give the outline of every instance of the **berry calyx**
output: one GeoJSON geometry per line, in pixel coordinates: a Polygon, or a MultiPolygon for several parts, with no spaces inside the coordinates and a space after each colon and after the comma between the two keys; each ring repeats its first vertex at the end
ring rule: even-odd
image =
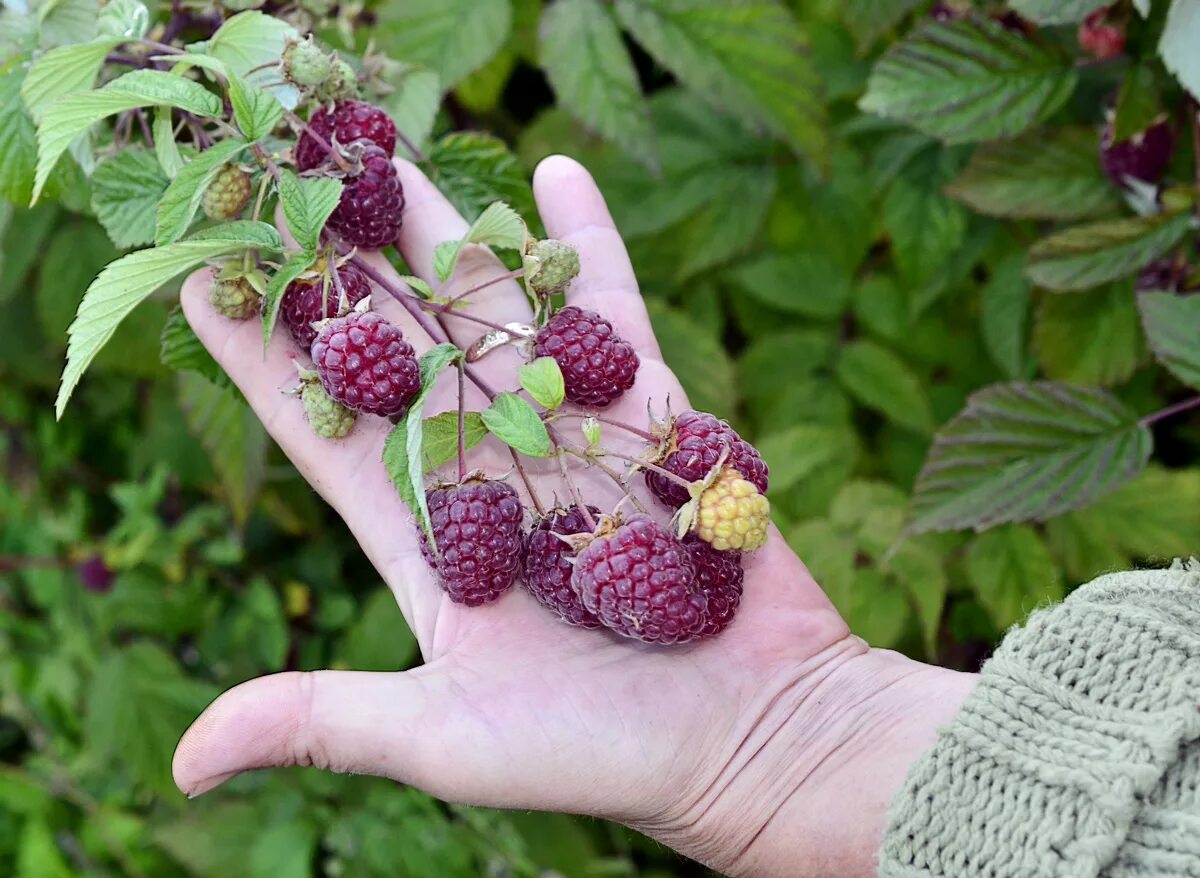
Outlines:
{"type": "MultiPolygon", "coordinates": [[[[355,141],[364,140],[376,145],[390,156],[394,153],[397,140],[397,130],[393,121],[384,110],[369,103],[355,100],[342,100],[330,110],[323,109],[314,113],[308,121],[308,127],[331,145],[335,143],[345,146],[355,141]]],[[[301,171],[311,170],[329,161],[329,154],[309,132],[303,132],[297,143],[294,156],[298,167],[301,171]]]]}
{"type": "Polygon", "coordinates": [[[1114,126],[1110,123],[1105,126],[1101,136],[1100,149],[1102,167],[1107,177],[1115,184],[1123,187],[1128,186],[1131,179],[1153,184],[1159,182],[1167,170],[1174,148],[1174,133],[1167,118],[1161,118],[1144,130],[1123,141],[1114,143],[1114,126]]]}
{"type": "MultiPolygon", "coordinates": [[[[535,524],[529,536],[524,579],[527,588],[539,603],[555,612],[561,619],[570,624],[590,629],[601,627],[601,621],[584,606],[579,596],[571,586],[571,578],[574,567],[575,551],[561,536],[588,533],[592,530],[579,507],[572,506],[566,509],[554,510],[535,524]]],[[[599,509],[588,507],[593,519],[599,516],[599,509]]]]}
{"type": "Polygon", "coordinates": [[[249,203],[252,193],[252,182],[249,175],[235,164],[226,164],[218,172],[203,194],[201,202],[203,211],[208,218],[215,221],[229,221],[238,217],[249,203]]]}
{"type": "Polygon", "coordinates": [[[339,439],[347,435],[353,427],[356,419],[354,412],[331,398],[314,376],[312,380],[306,380],[302,383],[300,394],[310,426],[316,436],[329,439],[339,439]]]}
{"type": "Polygon", "coordinates": [[[516,492],[504,482],[472,478],[462,484],[434,488],[425,493],[436,551],[424,529],[417,526],[423,557],[436,572],[443,587],[452,601],[474,607],[496,600],[515,583],[521,572],[525,541],[522,529],[523,509],[516,492]]]}
{"type": "Polygon", "coordinates": [[[327,228],[351,245],[365,249],[378,249],[395,241],[401,228],[405,201],[402,186],[389,152],[369,141],[359,140],[353,145],[358,155],[357,161],[361,169],[357,174],[346,178],[339,203],[327,220],[327,228]]]}
{"type": "Polygon", "coordinates": [[[735,617],[743,592],[744,573],[740,553],[717,550],[694,534],[689,534],[682,541],[696,569],[697,583],[708,599],[708,614],[701,636],[712,636],[724,630],[735,617]]]}
{"type": "Polygon", "coordinates": [[[574,246],[555,239],[531,240],[527,243],[523,256],[524,279],[528,288],[537,295],[545,296],[563,290],[580,271],[580,262],[578,254],[574,246]]]}
{"type": "Polygon", "coordinates": [[[595,539],[578,553],[570,582],[585,607],[608,628],[623,636],[651,643],[677,644],[698,638],[705,627],[708,617],[708,600],[697,584],[695,567],[687,550],[668,530],[647,516],[635,514],[623,523],[618,519],[602,521],[595,539]]]}
{"type": "Polygon", "coordinates": [[[236,267],[236,263],[230,263],[215,277],[210,292],[210,303],[217,312],[227,318],[235,320],[246,320],[256,315],[260,308],[262,297],[261,291],[265,289],[266,281],[262,273],[256,270],[245,272],[236,267]]]}
{"type": "Polygon", "coordinates": [[[303,89],[310,89],[320,86],[329,78],[331,70],[331,57],[314,44],[311,35],[302,41],[292,38],[287,39],[281,57],[281,72],[286,80],[303,89]]]}
{"type": "Polygon", "coordinates": [[[321,327],[311,349],[313,361],[323,387],[334,400],[353,410],[388,417],[401,414],[420,391],[419,367],[412,346],[404,339],[400,329],[376,313],[354,311],[344,317],[332,319],[321,327]]]}
{"type": "MultiPolygon", "coordinates": [[[[756,486],[731,467],[723,467],[699,494],[695,501],[693,529],[696,535],[718,551],[753,551],[766,543],[770,519],[770,503],[756,486]]],[[[685,505],[685,511],[691,513],[685,505]]]]}
{"type": "Polygon", "coordinates": [[[320,262],[313,273],[303,275],[288,286],[280,303],[280,317],[302,348],[309,349],[318,334],[313,325],[317,321],[343,315],[371,293],[371,287],[366,275],[351,262],[337,268],[344,299],[339,294],[328,267],[320,262]]]}
{"type": "Polygon", "coordinates": [[[1083,52],[1098,60],[1106,60],[1120,56],[1124,52],[1125,34],[1122,28],[1108,20],[1110,8],[1104,7],[1088,15],[1079,26],[1077,33],[1078,43],[1083,52]]]}
{"type": "Polygon", "coordinates": [[[578,405],[597,408],[607,406],[633,386],[640,361],[632,346],[615,332],[610,322],[596,313],[573,306],[567,306],[557,311],[537,334],[535,341],[535,357],[550,356],[556,361],[563,375],[566,399],[578,405]]]}
{"type": "MultiPolygon", "coordinates": [[[[710,475],[725,453],[725,465],[736,470],[763,494],[768,488],[768,467],[754,447],[744,440],[725,422],[708,413],[689,410],[669,421],[658,430],[664,437],[655,464],[688,482],[700,482],[710,475]]],[[[669,507],[679,508],[691,499],[687,489],[659,473],[645,471],[646,483],[654,495],[669,507]]]]}

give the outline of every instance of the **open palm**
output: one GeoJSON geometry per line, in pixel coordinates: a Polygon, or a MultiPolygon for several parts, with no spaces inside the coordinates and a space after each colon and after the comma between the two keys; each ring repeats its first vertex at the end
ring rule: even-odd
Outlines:
{"type": "MultiPolygon", "coordinates": [[[[858,845],[870,855],[883,810],[904,769],[854,761],[880,743],[872,718],[891,724],[915,748],[928,742],[930,722],[949,712],[935,708],[910,724],[893,695],[919,689],[923,666],[872,652],[850,633],[808,572],[775,532],[766,547],[746,559],[746,592],[738,617],[721,636],[683,647],[654,647],[563,624],[519,588],[484,608],[465,608],[448,600],[420,555],[410,516],[385,474],[380,453],[390,423],[364,416],[345,440],[326,441],[311,434],[299,403],[280,392],[296,384],[293,360],[306,358],[286,333],[277,333],[264,358],[256,322],[235,323],[218,316],[207,303],[208,276],[200,272],[184,285],[183,307],[197,334],[235,381],[277,442],[313,486],[343,517],[391,589],[420,645],[426,664],[404,673],[320,672],[279,674],[244,683],[219,698],[182,738],[174,762],[175,779],[185,793],[197,795],[246,769],[295,764],[386,776],[457,802],[586,813],[625,821],[719,868],[766,875],[780,834],[795,837],[793,853],[809,859],[812,875],[846,862],[834,848],[858,845]],[[878,783],[883,793],[864,799],[846,793],[860,781],[878,783]],[[840,829],[835,824],[849,809],[860,816],[840,829]]],[[[568,301],[604,314],[636,349],[642,362],[636,385],[610,412],[617,419],[643,424],[648,401],[658,410],[686,408],[686,396],[660,354],[623,245],[591,176],[569,158],[543,161],[533,185],[546,232],[577,247],[583,269],[568,291],[568,301]]],[[[414,165],[397,162],[408,199],[399,249],[412,269],[432,284],[434,246],[462,235],[467,223],[414,165]]],[[[469,311],[498,323],[529,320],[529,303],[511,280],[472,295],[469,311]]],[[[468,248],[447,291],[464,290],[505,270],[486,249],[468,248]]],[[[496,390],[515,389],[518,351],[504,347],[475,364],[479,375],[496,390]]],[[[395,300],[378,290],[372,305],[399,325],[419,352],[434,343],[395,300]]],[[[556,461],[534,463],[527,471],[541,498],[569,501],[556,461]]],[[[513,466],[505,447],[490,438],[471,453],[470,465],[500,477],[513,466]]],[[[619,496],[612,482],[592,469],[579,469],[576,480],[588,500],[609,509],[619,496]]],[[[426,405],[429,414],[455,408],[457,388],[447,372],[426,405]]],[[[451,316],[443,322],[455,344],[465,347],[479,335],[479,325],[451,316]]],[[[604,444],[636,454],[639,440],[606,427],[604,444]]],[[[468,406],[479,410],[488,404],[478,388],[469,388],[468,406]]],[[[562,433],[580,436],[574,422],[562,422],[562,433]]],[[[395,277],[382,256],[373,265],[395,277]]]]}

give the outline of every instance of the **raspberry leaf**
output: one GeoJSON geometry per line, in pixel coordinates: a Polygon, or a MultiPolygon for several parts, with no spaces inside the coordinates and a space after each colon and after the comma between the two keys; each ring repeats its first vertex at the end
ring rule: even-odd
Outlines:
{"type": "Polygon", "coordinates": [[[424,170],[465,218],[472,221],[491,203],[500,200],[512,205],[522,215],[534,215],[532,192],[518,159],[501,140],[487,134],[464,132],[448,134],[437,141],[430,150],[424,170]]]}
{"type": "Polygon", "coordinates": [[[835,366],[835,373],[847,391],[865,405],[881,412],[893,422],[925,435],[933,428],[933,417],[929,401],[919,378],[905,362],[886,348],[871,341],[863,339],[850,343],[843,348],[835,366]]]}
{"type": "Polygon", "coordinates": [[[24,70],[19,57],[15,57],[4,64],[0,64],[0,195],[17,205],[29,203],[33,185],[36,162],[37,144],[34,121],[22,103],[21,92],[24,70]]]}
{"type": "MultiPolygon", "coordinates": [[[[458,415],[456,411],[447,411],[432,417],[424,419],[422,446],[423,472],[429,472],[456,458],[458,446],[458,415]]],[[[471,450],[489,433],[479,412],[465,412],[463,435],[465,450],[471,450]]]]}
{"type": "Polygon", "coordinates": [[[152,128],[155,154],[162,169],[168,178],[174,178],[185,163],[175,139],[171,112],[170,107],[155,107],[152,128]]]}
{"type": "Polygon", "coordinates": [[[1028,376],[1030,369],[1026,348],[1032,291],[1029,283],[1023,276],[1023,260],[1020,253],[1010,253],[994,267],[991,277],[980,293],[980,307],[979,328],[986,348],[992,360],[1009,379],[1017,379],[1028,376]]]}
{"type": "Polygon", "coordinates": [[[208,42],[188,46],[194,51],[203,53],[222,62],[230,73],[245,77],[248,82],[268,91],[287,109],[294,109],[299,99],[299,92],[292,84],[278,83],[278,71],[270,68],[271,62],[278,62],[281,58],[285,43],[289,39],[299,39],[296,30],[287,22],[252,9],[228,18],[208,42]]]}
{"type": "Polygon", "coordinates": [[[1142,360],[1144,352],[1131,282],[1126,281],[1092,290],[1082,295],[1048,295],[1041,298],[1033,328],[1032,345],[1045,377],[1077,384],[1111,386],[1129,379],[1142,360]]]}
{"type": "Polygon", "coordinates": [[[330,178],[300,178],[289,169],[283,169],[279,185],[280,201],[290,232],[302,249],[311,253],[318,249],[320,234],[329,216],[337,206],[343,187],[341,181],[330,178]]]}
{"type": "Polygon", "coordinates": [[[288,286],[309,268],[315,259],[312,251],[306,250],[299,253],[292,254],[272,277],[265,292],[262,308],[263,340],[264,351],[270,341],[277,320],[281,302],[288,286]]]}
{"type": "Polygon", "coordinates": [[[1042,521],[1086,505],[1128,481],[1145,467],[1154,443],[1150,432],[1123,403],[1103,390],[1044,381],[995,384],[970,396],[966,408],[938,431],[915,486],[909,512],[908,533],[971,528],[978,530],[1009,522],[1042,521]]]}
{"type": "Polygon", "coordinates": [[[396,124],[398,130],[420,151],[426,148],[441,104],[442,90],[437,73],[420,66],[396,63],[399,69],[394,73],[389,72],[388,82],[395,86],[395,91],[383,99],[383,106],[396,124]]]}
{"type": "Polygon", "coordinates": [[[601,426],[599,421],[594,417],[586,417],[581,422],[581,430],[587,442],[587,446],[589,450],[595,448],[599,443],[601,439],[601,426]]]}
{"type": "Polygon", "coordinates": [[[531,457],[548,457],[552,452],[551,442],[544,424],[531,404],[514,393],[504,392],[496,396],[491,405],[482,414],[483,422],[491,433],[518,452],[531,457]]]}
{"type": "Polygon", "coordinates": [[[401,275],[400,280],[409,286],[418,295],[427,300],[432,300],[436,298],[436,294],[430,285],[419,277],[411,275],[401,275]]]}
{"type": "Polygon", "coordinates": [[[237,125],[247,140],[255,141],[269,134],[282,117],[284,110],[278,99],[270,93],[249,83],[241,77],[231,73],[229,77],[229,96],[237,125]]]}
{"type": "Polygon", "coordinates": [[[1194,388],[1200,389],[1200,295],[1181,296],[1167,292],[1149,292],[1138,295],[1138,303],[1147,340],[1155,358],[1180,380],[1194,388]]]}
{"type": "Polygon", "coordinates": [[[150,14],[146,5],[139,0],[109,0],[101,10],[97,23],[98,34],[104,37],[118,37],[124,40],[141,39],[147,32],[150,22],[150,14]]]}
{"type": "Polygon", "coordinates": [[[220,387],[232,388],[232,382],[195,334],[186,319],[181,307],[177,306],[170,314],[164,326],[160,341],[160,357],[162,364],[175,371],[194,371],[220,387]]]}
{"type": "Polygon", "coordinates": [[[1009,0],[1008,6],[1023,17],[1039,24],[1072,24],[1080,22],[1089,14],[1105,4],[1106,0],[1009,0]]]}
{"type": "Polygon", "coordinates": [[[25,104],[36,120],[40,118],[46,108],[55,100],[64,95],[91,90],[105,58],[113,48],[123,42],[122,38],[104,37],[85,43],[64,46],[52,50],[39,57],[30,68],[21,90],[25,104]]]}
{"type": "Polygon", "coordinates": [[[851,273],[824,253],[802,251],[768,254],[745,263],[732,270],[728,276],[743,292],[776,309],[809,317],[831,318],[841,314],[850,298],[852,283],[851,273]]]}
{"type": "Polygon", "coordinates": [[[373,31],[381,46],[390,55],[423,65],[437,72],[444,88],[452,88],[469,74],[481,67],[499,51],[511,30],[512,10],[509,0],[406,0],[402,3],[385,4],[380,10],[380,18],[373,31]]]}
{"type": "Polygon", "coordinates": [[[845,26],[852,32],[861,54],[871,48],[878,39],[898,24],[909,13],[922,4],[923,0],[848,0],[843,5],[845,26]]]}
{"type": "Polygon", "coordinates": [[[153,242],[155,235],[155,212],[169,183],[154,155],[145,149],[130,148],[122,150],[99,164],[92,177],[92,207],[114,244],[123,248],[145,245],[153,242]]]}
{"type": "Polygon", "coordinates": [[[562,404],[565,398],[565,388],[563,375],[558,364],[552,357],[544,356],[518,368],[521,385],[537,403],[549,410],[554,410],[562,404]]]}
{"type": "Polygon", "coordinates": [[[247,145],[243,140],[231,139],[215,144],[197,155],[180,170],[165,191],[159,203],[156,222],[155,242],[159,247],[176,241],[186,232],[193,220],[202,200],[205,190],[224,165],[234,159],[247,145]]]}
{"type": "Polygon", "coordinates": [[[1023,525],[1009,524],[975,536],[967,548],[963,564],[967,580],[999,629],[1003,630],[1022,620],[1041,602],[1062,600],[1063,588],[1059,572],[1044,542],[1034,529],[1023,525]]]}
{"type": "Polygon", "coordinates": [[[440,242],[435,249],[434,260],[436,274],[439,280],[446,281],[453,273],[463,245],[473,243],[511,249],[522,249],[527,232],[525,223],[513,209],[503,202],[495,202],[481,213],[461,240],[454,242],[440,242]]]}

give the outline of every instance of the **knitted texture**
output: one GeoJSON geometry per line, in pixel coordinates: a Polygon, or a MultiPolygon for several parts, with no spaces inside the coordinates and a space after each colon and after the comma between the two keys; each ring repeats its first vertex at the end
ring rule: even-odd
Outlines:
{"type": "Polygon", "coordinates": [[[1150,878],[1200,877],[1200,565],[1195,561],[1168,569],[1107,575],[1081,588],[1060,605],[1035,612],[1023,628],[1012,630],[982,671],[978,686],[929,752],[916,762],[893,802],[879,863],[880,878],[1150,878]]]}

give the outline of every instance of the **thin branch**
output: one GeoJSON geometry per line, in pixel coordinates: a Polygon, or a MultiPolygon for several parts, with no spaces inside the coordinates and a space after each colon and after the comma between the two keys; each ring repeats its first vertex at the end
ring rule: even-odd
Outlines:
{"type": "Polygon", "coordinates": [[[1200,408],[1200,396],[1196,396],[1171,405],[1145,416],[1138,421],[1139,426],[1147,427],[1172,416],[1193,409],[1200,408]]]}
{"type": "Polygon", "coordinates": [[[597,421],[626,431],[648,441],[657,443],[660,438],[648,431],[623,422],[593,413],[568,411],[554,413],[554,419],[565,417],[584,419],[590,418],[597,421]]]}
{"type": "Polygon", "coordinates": [[[397,137],[403,144],[417,162],[426,162],[426,157],[406,135],[397,128],[397,137]]]}
{"type": "Polygon", "coordinates": [[[596,522],[570,474],[565,458],[566,452],[563,448],[559,447],[556,452],[556,456],[562,477],[576,507],[580,511],[590,531],[596,530],[596,522]]]}
{"type": "Polygon", "coordinates": [[[456,294],[447,300],[444,304],[449,308],[465,297],[497,283],[522,277],[524,273],[523,269],[517,269],[476,285],[456,294]]]}
{"type": "Polygon", "coordinates": [[[457,364],[458,404],[457,418],[458,438],[457,448],[458,462],[458,479],[460,483],[465,479],[466,469],[465,424],[465,363],[461,358],[457,364]]]}

